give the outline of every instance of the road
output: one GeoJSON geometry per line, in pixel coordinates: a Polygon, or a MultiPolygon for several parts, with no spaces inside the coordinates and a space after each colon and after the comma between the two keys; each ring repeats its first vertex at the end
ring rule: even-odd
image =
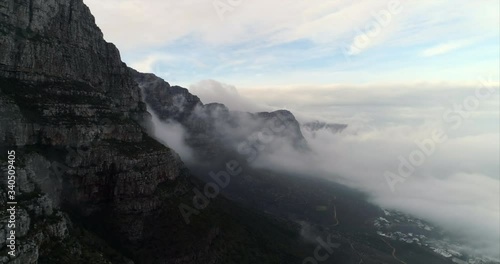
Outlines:
{"type": "Polygon", "coordinates": [[[355,249],[351,240],[348,240],[351,248],[360,258],[360,260],[358,264],[362,264],[363,263],[363,259],[360,253],[355,249]]]}
{"type": "Polygon", "coordinates": [[[393,252],[392,250],[392,255],[394,259],[404,264],[408,264],[407,263],[403,261],[396,257],[396,249],[389,243],[384,239],[382,237],[381,240],[385,242],[391,249],[392,247],[393,252]]]}

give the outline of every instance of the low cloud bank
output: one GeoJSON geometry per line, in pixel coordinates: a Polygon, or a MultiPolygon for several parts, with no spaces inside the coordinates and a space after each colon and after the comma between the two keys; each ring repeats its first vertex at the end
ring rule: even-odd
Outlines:
{"type": "Polygon", "coordinates": [[[373,202],[385,208],[399,210],[433,222],[461,240],[479,253],[497,257],[500,244],[500,232],[499,228],[500,216],[500,183],[498,177],[498,168],[499,153],[498,134],[489,134],[452,138],[436,146],[436,151],[419,166],[413,166],[414,172],[394,185],[394,192],[385,176],[386,171],[391,171],[397,174],[401,163],[400,158],[408,161],[411,153],[419,149],[415,141],[422,141],[426,139],[425,128],[398,127],[375,130],[359,131],[347,130],[340,134],[333,134],[327,131],[316,132],[314,137],[308,132],[304,133],[314,154],[306,157],[289,149],[284,149],[280,152],[271,156],[262,156],[257,164],[263,167],[318,176],[336,181],[369,194],[373,202]]]}
{"type": "MultiPolygon", "coordinates": [[[[313,135],[307,131],[302,131],[315,155],[304,157],[288,148],[275,155],[261,157],[258,165],[269,168],[302,172],[306,175],[318,175],[363,191],[369,194],[373,202],[383,207],[402,211],[430,221],[440,226],[460,240],[474,252],[500,258],[500,202],[499,131],[498,127],[499,111],[498,83],[486,82],[474,85],[460,85],[455,88],[451,85],[435,85],[396,87],[346,87],[326,88],[269,90],[261,99],[278,105],[286,103],[307,116],[318,116],[351,125],[343,133],[333,134],[325,130],[317,132],[313,135]],[[479,88],[486,96],[478,98],[476,92],[479,88]],[[292,96],[282,97],[285,92],[292,96]]],[[[246,91],[254,96],[263,91],[246,91]]]]}
{"type": "MultiPolygon", "coordinates": [[[[476,97],[477,85],[433,85],[415,86],[333,87],[254,90],[246,90],[240,94],[235,88],[212,82],[207,83],[201,82],[192,92],[199,91],[200,97],[231,104],[234,110],[260,108],[253,101],[266,102],[270,110],[285,105],[302,121],[317,119],[334,123],[346,123],[350,126],[341,133],[334,134],[327,130],[314,132],[302,131],[314,153],[305,157],[288,146],[274,150],[272,155],[260,155],[254,164],[256,166],[317,176],[333,180],[369,194],[371,201],[385,208],[399,210],[430,221],[442,227],[477,253],[500,258],[500,221],[499,112],[498,83],[488,86],[489,96],[482,98],[474,108],[470,108],[470,101],[476,97]]],[[[157,124],[156,136],[163,139],[183,156],[189,157],[189,152],[183,144],[183,130],[176,125],[157,124]]]]}

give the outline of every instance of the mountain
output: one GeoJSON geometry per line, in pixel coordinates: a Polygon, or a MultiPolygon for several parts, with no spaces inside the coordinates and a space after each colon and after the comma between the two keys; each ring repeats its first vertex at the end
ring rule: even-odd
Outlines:
{"type": "Polygon", "coordinates": [[[313,133],[315,132],[322,131],[328,131],[332,133],[340,133],[344,131],[348,126],[347,124],[342,124],[328,123],[319,121],[315,121],[313,122],[308,122],[304,123],[301,125],[304,129],[313,133]]]}
{"type": "Polygon", "coordinates": [[[7,0],[0,3],[0,116],[1,168],[8,168],[9,162],[15,163],[16,184],[12,188],[15,192],[17,225],[15,230],[17,237],[15,251],[6,244],[11,231],[7,206],[7,182],[2,182],[0,201],[2,208],[0,218],[0,263],[211,263],[217,260],[234,263],[232,251],[253,252],[248,261],[295,258],[286,247],[297,247],[293,234],[297,228],[291,223],[265,233],[255,229],[274,224],[275,218],[241,209],[223,198],[215,199],[199,220],[189,226],[179,212],[179,204],[191,202],[192,191],[201,183],[192,177],[176,153],[150,137],[147,133],[151,117],[142,101],[141,92],[115,46],[105,41],[89,10],[81,0],[55,0],[51,1],[7,0]],[[286,241],[279,246],[260,244],[271,236],[281,237],[286,241]],[[8,160],[6,152],[15,150],[15,161],[8,160]],[[245,219],[256,219],[253,223],[262,223],[251,226],[245,219]]]}
{"type": "Polygon", "coordinates": [[[236,153],[243,154],[247,151],[237,144],[255,138],[253,141],[266,141],[257,138],[273,137],[272,142],[267,147],[268,152],[277,149],[283,145],[292,145],[296,150],[306,151],[310,148],[302,134],[299,123],[291,112],[284,110],[269,112],[250,113],[237,111],[230,111],[225,105],[217,103],[203,104],[197,96],[192,94],[185,88],[177,86],[172,86],[167,82],[153,74],[143,73],[130,69],[135,80],[141,88],[144,95],[144,100],[148,105],[153,113],[157,115],[162,121],[172,121],[182,124],[187,131],[187,142],[190,147],[194,148],[200,159],[209,159],[216,154],[226,156],[236,153]]]}

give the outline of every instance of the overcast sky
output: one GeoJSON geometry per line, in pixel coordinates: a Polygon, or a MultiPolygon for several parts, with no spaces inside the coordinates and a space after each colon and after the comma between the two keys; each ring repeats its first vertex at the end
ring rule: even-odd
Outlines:
{"type": "Polygon", "coordinates": [[[242,88],[258,87],[264,85],[323,85],[343,83],[367,83],[437,81],[474,81],[480,76],[493,76],[498,80],[499,68],[499,0],[431,0],[419,1],[397,0],[364,1],[342,0],[317,1],[301,0],[286,1],[268,0],[83,0],[90,7],[107,40],[116,44],[121,51],[125,62],[140,71],[153,72],[173,83],[188,86],[201,80],[213,79],[242,88]]]}

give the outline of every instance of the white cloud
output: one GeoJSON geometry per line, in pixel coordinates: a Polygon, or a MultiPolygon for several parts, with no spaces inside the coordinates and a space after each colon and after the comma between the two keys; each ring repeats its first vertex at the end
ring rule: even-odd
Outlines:
{"type": "Polygon", "coordinates": [[[498,39],[499,2],[494,0],[471,1],[463,0],[408,1],[400,0],[401,12],[388,17],[386,12],[393,0],[373,1],[329,0],[321,2],[304,0],[293,0],[286,3],[276,0],[247,0],[235,5],[220,19],[213,5],[213,0],[84,0],[90,7],[107,40],[117,44],[128,63],[145,71],[152,71],[170,81],[187,85],[203,79],[218,79],[240,85],[259,84],[325,83],[340,82],[362,82],[388,80],[465,80],[498,71],[497,50],[492,39],[498,39]],[[457,45],[464,39],[477,39],[477,49],[463,49],[469,51],[454,58],[455,62],[449,63],[443,61],[431,64],[418,58],[423,52],[420,47],[435,48],[423,53],[431,55],[458,49],[457,45]],[[162,64],[161,56],[172,56],[176,61],[169,61],[161,67],[152,67],[162,64]],[[444,45],[437,48],[431,45],[444,45]]]}
{"type": "Polygon", "coordinates": [[[425,57],[430,57],[440,55],[451,52],[469,45],[471,44],[471,41],[454,41],[456,42],[452,42],[440,44],[436,46],[431,47],[422,51],[421,55],[425,57]]]}
{"type": "MultiPolygon", "coordinates": [[[[458,83],[428,82],[349,84],[281,86],[248,87],[244,89],[240,89],[240,93],[247,98],[274,107],[286,106],[299,112],[320,118],[330,118],[334,121],[341,122],[355,116],[364,114],[378,120],[391,120],[395,122],[412,122],[426,118],[440,119],[444,110],[455,103],[459,103],[469,96],[474,95],[475,88],[482,84],[478,81],[458,83]]],[[[498,117],[498,91],[499,83],[497,78],[490,78],[485,83],[496,91],[490,98],[482,103],[482,107],[476,111],[475,115],[483,115],[493,117],[498,117]]]]}
{"type": "Polygon", "coordinates": [[[152,129],[149,133],[160,142],[166,146],[175,150],[179,155],[184,162],[188,162],[194,159],[193,151],[186,143],[186,139],[188,135],[184,127],[178,123],[171,120],[163,121],[148,107],[148,111],[152,116],[151,123],[152,129]]]}
{"type": "MultiPolygon", "coordinates": [[[[362,31],[376,20],[377,15],[387,9],[392,0],[384,1],[355,1],[347,0],[329,1],[318,3],[313,1],[301,0],[290,1],[285,4],[278,0],[266,0],[244,1],[225,14],[225,19],[221,20],[213,6],[212,0],[188,0],[184,1],[162,0],[85,0],[95,15],[98,24],[103,30],[107,39],[118,44],[120,48],[128,50],[162,46],[187,36],[196,36],[209,45],[221,45],[242,43],[248,41],[261,41],[265,43],[282,43],[300,39],[308,39],[320,44],[326,43],[340,46],[354,38],[358,29],[362,31]]],[[[480,3],[462,0],[458,1],[445,0],[435,1],[415,1],[400,0],[403,12],[399,15],[393,15],[388,26],[383,28],[378,41],[383,42],[391,40],[395,43],[406,38],[416,41],[425,41],[459,33],[476,35],[497,33],[498,24],[492,23],[499,16],[492,11],[496,9],[499,2],[492,0],[485,0],[480,3]],[[481,28],[470,26],[480,24],[481,28]]]]}
{"type": "Polygon", "coordinates": [[[239,94],[239,93],[235,86],[230,85],[226,84],[213,80],[203,80],[189,87],[190,92],[197,95],[205,104],[210,103],[222,103],[231,110],[235,111],[239,111],[254,112],[263,111],[270,108],[268,107],[259,105],[259,104],[239,94]]]}
{"type": "MultiPolygon", "coordinates": [[[[424,163],[416,168],[413,174],[397,185],[394,194],[390,189],[384,177],[384,172],[388,170],[397,172],[400,157],[408,157],[410,153],[418,148],[415,142],[420,142],[429,138],[434,129],[445,129],[442,124],[422,125],[384,125],[375,120],[364,120],[363,127],[350,127],[341,134],[332,134],[326,131],[317,133],[313,136],[306,131],[304,133],[315,155],[305,156],[290,149],[286,149],[271,156],[261,156],[257,165],[273,169],[279,168],[289,172],[320,176],[368,193],[374,203],[387,208],[396,209],[425,219],[439,226],[480,254],[486,254],[499,258],[500,212],[500,198],[499,151],[499,131],[489,133],[479,132],[471,136],[455,136],[450,131],[447,142],[435,145],[436,151],[426,157],[424,163]]],[[[465,124],[461,129],[467,129],[465,124]]]]}

